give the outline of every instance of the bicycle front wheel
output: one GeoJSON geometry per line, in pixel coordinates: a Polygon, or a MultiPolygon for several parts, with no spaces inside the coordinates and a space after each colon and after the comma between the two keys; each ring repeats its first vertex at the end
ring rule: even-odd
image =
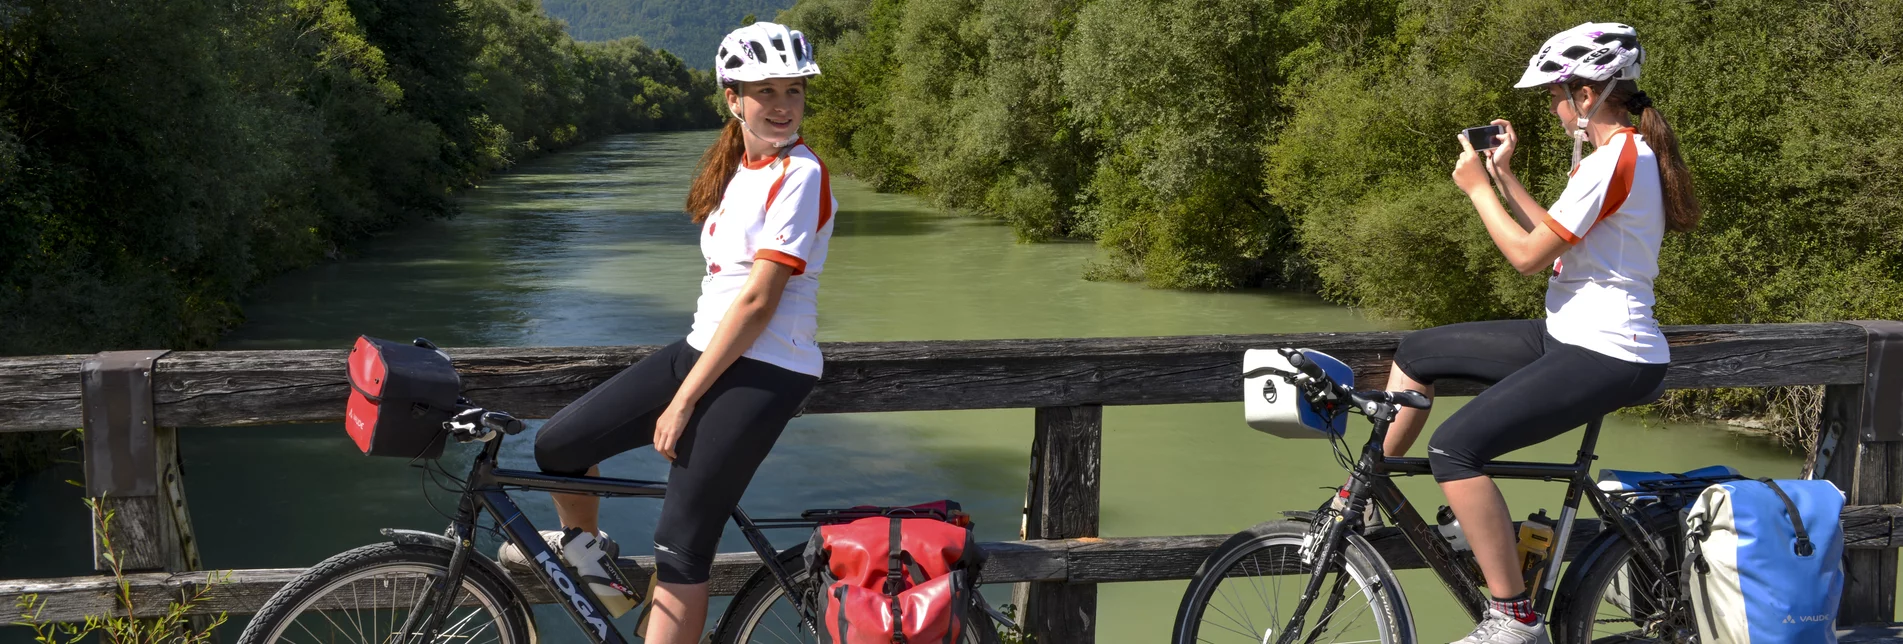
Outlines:
{"type": "MultiPolygon", "coordinates": [[[[1304,561],[1304,540],[1312,529],[1307,522],[1273,520],[1235,535],[1207,559],[1190,582],[1177,615],[1173,638],[1175,644],[1273,643],[1281,638],[1310,579],[1313,566],[1304,561]]],[[[1328,578],[1304,616],[1301,642],[1412,644],[1412,629],[1403,595],[1391,569],[1356,535],[1347,535],[1341,554],[1341,570],[1328,578]]]]}
{"type": "MultiPolygon", "coordinates": [[[[407,640],[404,626],[411,623],[410,634],[421,628],[422,615],[411,621],[411,613],[421,613],[430,587],[447,575],[451,552],[435,547],[382,542],[354,549],[334,556],[309,569],[275,593],[240,635],[240,644],[376,644],[407,640]]],[[[529,644],[532,626],[525,606],[507,580],[472,562],[468,565],[449,612],[432,642],[463,644],[529,644]]]]}

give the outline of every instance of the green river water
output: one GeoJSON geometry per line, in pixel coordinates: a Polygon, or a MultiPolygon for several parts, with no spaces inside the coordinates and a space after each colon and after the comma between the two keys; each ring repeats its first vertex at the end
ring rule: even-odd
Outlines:
{"type": "MultiPolygon", "coordinates": [[[[344,348],[360,333],[392,338],[428,337],[445,347],[664,344],[686,334],[702,270],[695,227],[679,209],[694,165],[712,132],[619,136],[536,161],[467,193],[461,217],[418,225],[360,245],[352,258],[283,276],[246,303],[247,321],[220,345],[227,349],[344,348]]],[[[821,289],[821,341],[919,340],[1360,331],[1392,327],[1306,295],[1263,292],[1193,293],[1081,280],[1082,268],[1101,254],[1089,243],[1018,244],[1001,224],[939,212],[915,196],[876,194],[857,181],[835,178],[841,208],[821,289]]],[[[426,503],[421,475],[399,460],[361,457],[336,424],[240,428],[192,428],[181,432],[187,494],[206,566],[223,569],[307,566],[336,552],[377,540],[381,526],[439,530],[445,521],[426,503]]],[[[802,508],[954,498],[974,514],[982,540],[1016,539],[1026,485],[1031,410],[807,416],[794,420],[742,501],[754,516],[792,515],[802,508]]],[[[1107,536],[1231,533],[1291,509],[1313,509],[1343,477],[1325,443],[1277,439],[1244,426],[1239,403],[1105,409],[1102,533],[1107,536]]],[[[87,519],[69,466],[20,483],[0,554],[0,579],[88,574],[87,519]]],[[[1753,476],[1794,476],[1800,459],[1766,442],[1705,424],[1658,425],[1616,417],[1601,438],[1601,463],[1618,468],[1673,471],[1726,462],[1753,476]]],[[[1100,588],[1099,642],[1165,642],[1184,582],[1108,584],[1100,588]]],[[[1427,641],[1454,639],[1470,628],[1436,580],[1413,571],[1402,576],[1427,641]]],[[[629,554],[645,554],[658,503],[622,499],[605,504],[604,525],[629,554]]],[[[1559,506],[1560,485],[1512,482],[1505,486],[1516,515],[1559,506]]],[[[662,478],[665,461],[646,448],[603,464],[610,476],[662,478]]],[[[539,622],[544,642],[581,641],[560,611],[543,606],[539,622]]],[[[1576,435],[1517,453],[1514,458],[1570,460],[1576,435]]],[[[555,526],[547,496],[525,493],[519,498],[538,526],[555,526]]],[[[533,467],[527,435],[504,446],[507,464],[533,467]]],[[[1441,501],[1430,480],[1406,480],[1403,487],[1423,506],[1441,501]]],[[[450,469],[465,466],[467,453],[451,448],[450,469]]],[[[731,529],[722,549],[746,550],[731,529]]],[[[1444,418],[1460,400],[1450,398],[1435,413],[1444,418]]]]}

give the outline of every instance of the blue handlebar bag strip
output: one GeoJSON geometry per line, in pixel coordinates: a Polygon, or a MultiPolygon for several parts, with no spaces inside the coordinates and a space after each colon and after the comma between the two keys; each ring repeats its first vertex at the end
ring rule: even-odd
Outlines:
{"type": "Polygon", "coordinates": [[[1760,479],[1720,483],[1705,489],[1687,513],[1686,572],[1703,644],[1835,644],[1835,623],[1844,581],[1842,565],[1844,545],[1840,519],[1845,495],[1829,481],[1760,479]]]}
{"type": "MultiPolygon", "coordinates": [[[[1297,369],[1279,350],[1253,349],[1245,352],[1243,366],[1245,374],[1264,369],[1263,375],[1243,379],[1243,394],[1246,420],[1253,429],[1284,438],[1330,438],[1342,436],[1347,428],[1347,400],[1313,401],[1303,391],[1297,369]]],[[[1302,349],[1299,353],[1309,362],[1319,367],[1337,385],[1351,390],[1355,384],[1352,367],[1320,351],[1302,349]]]]}

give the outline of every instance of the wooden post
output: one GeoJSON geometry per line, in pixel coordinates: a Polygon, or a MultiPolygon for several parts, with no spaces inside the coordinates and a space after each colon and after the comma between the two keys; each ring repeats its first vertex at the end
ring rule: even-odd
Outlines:
{"type": "MultiPolygon", "coordinates": [[[[1893,504],[1903,500],[1903,436],[1903,324],[1895,322],[1851,322],[1865,330],[1867,344],[1861,385],[1826,385],[1819,434],[1803,472],[1807,478],[1828,478],[1846,493],[1847,505],[1893,504]]],[[[1846,576],[1838,623],[1846,626],[1894,621],[1898,567],[1898,550],[1887,548],[1878,550],[1853,550],[1846,552],[1846,576]]]]}
{"type": "Polygon", "coordinates": [[[109,536],[118,567],[124,572],[156,570],[171,571],[196,570],[200,563],[184,499],[175,428],[156,428],[151,383],[156,362],[166,351],[103,352],[85,361],[81,368],[84,432],[84,469],[88,496],[97,504],[93,519],[95,570],[111,571],[102,536],[109,536]],[[101,524],[109,512],[112,517],[109,526],[101,524]]]}
{"type": "MultiPolygon", "coordinates": [[[[1100,536],[1102,407],[1098,405],[1077,406],[1037,408],[1024,533],[1024,539],[1064,539],[1100,536]]],[[[1041,644],[1089,643],[1094,641],[1097,589],[1094,583],[1038,582],[1020,585],[1015,593],[1025,630],[1041,644]]]]}

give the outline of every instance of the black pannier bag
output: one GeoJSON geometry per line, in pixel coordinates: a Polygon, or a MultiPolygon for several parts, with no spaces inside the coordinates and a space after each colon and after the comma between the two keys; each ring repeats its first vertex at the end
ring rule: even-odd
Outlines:
{"type": "Polygon", "coordinates": [[[434,348],[361,336],[348,356],[348,376],[352,389],[346,411],[345,424],[348,434],[366,455],[412,458],[435,458],[443,453],[446,435],[443,425],[457,410],[461,387],[459,376],[447,356],[434,348]]]}

